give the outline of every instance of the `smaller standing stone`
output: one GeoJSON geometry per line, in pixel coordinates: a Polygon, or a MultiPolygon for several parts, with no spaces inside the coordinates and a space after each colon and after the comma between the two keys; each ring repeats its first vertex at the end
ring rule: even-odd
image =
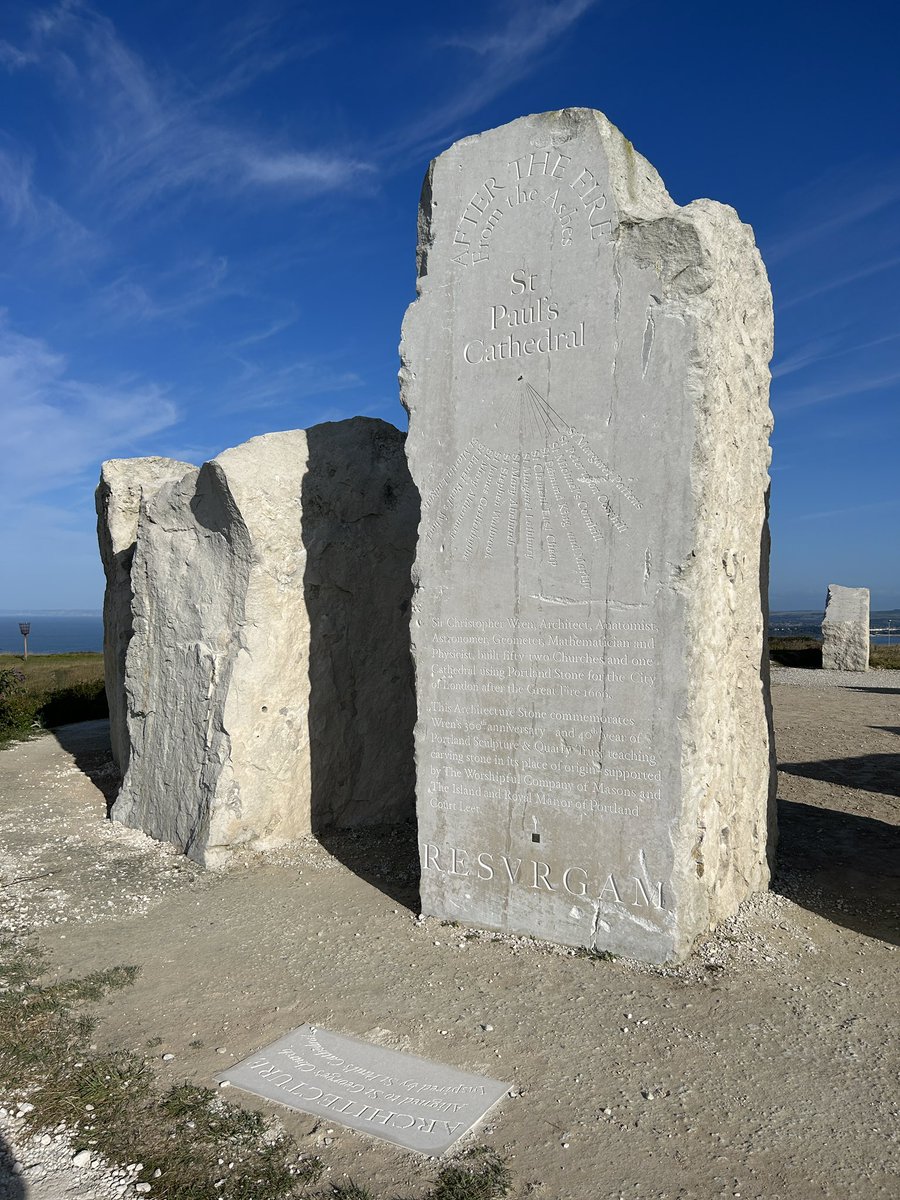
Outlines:
{"type": "Polygon", "coordinates": [[[852,588],[831,584],[828,588],[826,607],[822,625],[823,641],[822,663],[823,669],[862,671],[868,670],[870,647],[870,594],[868,588],[852,588]]]}

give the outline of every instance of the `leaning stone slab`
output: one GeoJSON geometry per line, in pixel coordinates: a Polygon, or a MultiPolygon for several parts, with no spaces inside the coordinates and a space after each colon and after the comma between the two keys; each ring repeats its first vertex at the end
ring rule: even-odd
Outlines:
{"type": "Polygon", "coordinates": [[[217,1076],[216,1078],[291,1108],[327,1119],[426,1155],[441,1155],[470,1129],[508,1092],[510,1084],[462,1071],[305,1024],[217,1076]]]}
{"type": "Polygon", "coordinates": [[[822,662],[823,669],[865,671],[869,668],[870,645],[870,589],[845,587],[833,584],[828,587],[825,613],[822,624],[823,639],[822,662]]]}
{"type": "Polygon", "coordinates": [[[409,460],[422,500],[413,625],[418,702],[416,755],[423,912],[656,961],[679,959],[695,939],[768,882],[774,776],[764,641],[768,546],[766,514],[772,312],[769,284],[750,229],[726,206],[704,199],[679,208],[668,195],[656,171],[599,112],[577,109],[532,116],[456,144],[430,165],[420,209],[418,298],[405,316],[401,398],[410,413],[409,460]]]}
{"type": "Polygon", "coordinates": [[[131,601],[131,566],[134,553],[140,504],[166,482],[177,479],[194,468],[189,464],[165,458],[109,459],[102,464],[100,481],[95,494],[100,552],[106,578],[104,602],[104,663],[106,688],[110,714],[110,733],[113,758],[123,775],[128,766],[129,750],[126,717],[125,682],[125,657],[132,634],[131,601]]]}
{"type": "Polygon", "coordinates": [[[403,434],[383,421],[361,419],[257,437],[159,489],[141,509],[132,573],[134,632],[125,662],[131,761],[112,817],[177,846],[199,862],[214,866],[240,845],[264,851],[308,832],[401,820],[413,816],[412,733],[414,706],[408,633],[410,576],[418,508],[403,452],[403,434]]]}

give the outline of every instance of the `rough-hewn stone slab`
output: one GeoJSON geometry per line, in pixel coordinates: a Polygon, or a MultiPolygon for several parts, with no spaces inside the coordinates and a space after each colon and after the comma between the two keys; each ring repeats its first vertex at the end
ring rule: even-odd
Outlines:
{"type": "Polygon", "coordinates": [[[104,656],[105,682],[110,714],[110,732],[113,757],[123,775],[128,766],[129,748],[126,718],[125,680],[125,658],[133,630],[131,610],[131,566],[134,553],[140,504],[166,482],[177,479],[194,469],[190,464],[159,457],[108,460],[102,464],[100,482],[95,494],[100,552],[106,578],[104,601],[104,656]]]}
{"type": "Polygon", "coordinates": [[[870,589],[846,587],[832,584],[828,588],[826,606],[822,627],[823,638],[822,661],[823,669],[865,671],[869,668],[870,645],[870,589]]]}
{"type": "Polygon", "coordinates": [[[411,562],[419,507],[404,458],[402,433],[383,421],[360,419],[257,437],[158,489],[141,510],[132,571],[134,633],[125,660],[131,759],[112,817],[178,846],[196,860],[213,865],[241,844],[263,850],[312,831],[409,819],[413,811],[412,738],[414,707],[408,630],[411,562]]]}
{"type": "Polygon", "coordinates": [[[658,961],[682,956],[694,938],[767,882],[773,771],[764,648],[771,295],[752,233],[729,207],[704,199],[679,208],[654,170],[601,114],[578,108],[526,118],[458,143],[432,163],[423,188],[419,230],[419,294],[404,323],[402,396],[410,414],[409,459],[422,499],[413,626],[419,712],[415,742],[424,912],[658,961]]]}
{"type": "Polygon", "coordinates": [[[241,1088],[303,1112],[314,1114],[427,1155],[440,1155],[468,1131],[508,1090],[510,1085],[484,1076],[466,1073],[414,1056],[397,1052],[305,1024],[216,1077],[241,1088]]]}

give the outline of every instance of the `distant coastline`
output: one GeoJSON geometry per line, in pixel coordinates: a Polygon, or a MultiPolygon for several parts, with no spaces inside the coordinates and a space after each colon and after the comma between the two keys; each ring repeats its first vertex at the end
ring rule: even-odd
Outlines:
{"type": "Polygon", "coordinates": [[[13,613],[9,610],[0,611],[0,653],[22,655],[23,639],[18,627],[21,621],[31,622],[31,629],[28,639],[29,654],[43,654],[77,652],[100,652],[103,648],[103,619],[101,613],[46,611],[32,609],[13,613]]]}
{"type": "MultiPolygon", "coordinates": [[[[29,638],[29,654],[40,654],[79,652],[101,652],[103,648],[103,622],[101,613],[82,610],[21,610],[0,610],[0,653],[22,654],[22,637],[19,631],[19,621],[31,621],[32,628],[29,638]]],[[[770,615],[768,633],[770,637],[801,637],[821,639],[822,610],[799,611],[773,611],[770,615]]],[[[871,641],[877,645],[900,644],[900,609],[872,611],[870,618],[871,641]]]]}

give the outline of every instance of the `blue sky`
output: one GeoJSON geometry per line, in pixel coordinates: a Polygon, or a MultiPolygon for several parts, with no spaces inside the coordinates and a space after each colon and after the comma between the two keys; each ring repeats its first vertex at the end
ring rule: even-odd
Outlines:
{"type": "Polygon", "coordinates": [[[828,582],[871,587],[874,608],[900,606],[898,447],[900,228],[900,87],[896,51],[900,22],[895,4],[604,2],[600,0],[486,0],[448,4],[213,0],[39,4],[6,0],[0,13],[0,548],[2,608],[98,608],[103,594],[91,497],[103,458],[154,453],[199,462],[256,434],[367,413],[404,425],[396,384],[400,321],[415,289],[416,207],[427,160],[457,139],[529,113],[576,105],[600,108],[657,168],[679,204],[703,195],[732,204],[755,230],[775,291],[772,605],[776,608],[821,608],[828,582]]]}

